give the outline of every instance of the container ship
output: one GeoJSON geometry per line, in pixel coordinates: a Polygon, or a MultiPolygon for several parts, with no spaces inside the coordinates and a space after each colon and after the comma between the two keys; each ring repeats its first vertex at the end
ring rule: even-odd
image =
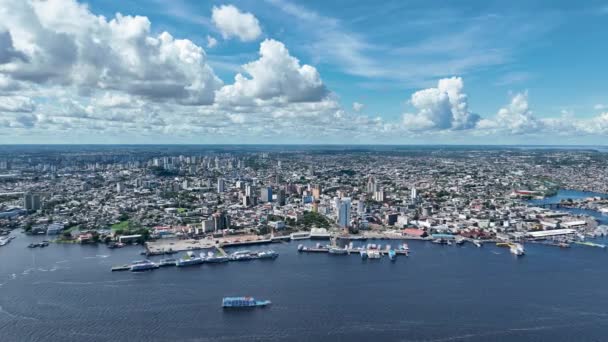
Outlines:
{"type": "Polygon", "coordinates": [[[222,308],[247,308],[260,307],[264,307],[271,304],[271,301],[267,300],[257,300],[252,297],[224,297],[222,303],[222,308]]]}

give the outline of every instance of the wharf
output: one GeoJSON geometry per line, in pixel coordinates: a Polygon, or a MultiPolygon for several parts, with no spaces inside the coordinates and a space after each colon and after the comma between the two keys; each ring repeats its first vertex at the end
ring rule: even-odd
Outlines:
{"type": "Polygon", "coordinates": [[[154,241],[148,241],[145,245],[147,255],[156,255],[171,254],[182,251],[190,251],[206,249],[211,249],[217,247],[226,247],[241,246],[272,243],[274,241],[270,238],[260,238],[254,235],[250,235],[244,236],[241,235],[237,236],[230,236],[212,239],[208,238],[204,239],[161,239],[154,241]]]}

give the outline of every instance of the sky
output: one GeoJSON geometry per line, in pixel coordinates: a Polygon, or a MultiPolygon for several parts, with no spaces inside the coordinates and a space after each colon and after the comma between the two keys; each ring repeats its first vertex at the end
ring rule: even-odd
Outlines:
{"type": "Polygon", "coordinates": [[[212,144],[471,144],[608,145],[608,1],[492,1],[343,0],[325,1],[266,0],[219,1],[173,0],[88,0],[0,0],[0,144],[57,144],[189,143],[212,144]]]}

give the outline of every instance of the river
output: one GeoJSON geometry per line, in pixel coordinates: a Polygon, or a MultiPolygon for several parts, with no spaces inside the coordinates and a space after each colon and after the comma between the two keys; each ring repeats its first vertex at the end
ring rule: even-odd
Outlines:
{"type": "Polygon", "coordinates": [[[567,249],[529,244],[526,256],[517,258],[504,249],[489,245],[479,248],[472,245],[456,246],[440,246],[420,241],[409,242],[413,254],[391,263],[388,259],[362,261],[358,256],[337,256],[297,253],[295,242],[271,245],[281,255],[276,260],[207,265],[185,268],[166,268],[144,273],[110,272],[110,266],[139,259],[140,247],[111,250],[104,246],[54,245],[41,249],[25,248],[29,243],[44,238],[27,236],[15,232],[16,239],[0,249],[0,341],[293,341],[536,341],[604,341],[608,325],[606,251],[582,246],[567,249]],[[249,295],[274,301],[269,308],[225,313],[220,307],[222,296],[249,295]]]}

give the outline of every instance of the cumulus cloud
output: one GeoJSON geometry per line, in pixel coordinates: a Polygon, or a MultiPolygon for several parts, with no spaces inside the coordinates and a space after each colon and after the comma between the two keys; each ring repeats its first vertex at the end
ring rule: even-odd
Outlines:
{"type": "Polygon", "coordinates": [[[473,128],[480,119],[479,115],[469,112],[467,96],[463,91],[464,85],[462,78],[458,77],[440,79],[437,87],[421,90],[414,93],[410,99],[410,103],[419,111],[415,114],[407,113],[403,115],[403,123],[406,128],[413,130],[435,129],[444,130],[450,129],[457,130],[473,128]]]}
{"type": "MultiPolygon", "coordinates": [[[[122,91],[134,95],[142,96],[154,101],[172,100],[182,104],[203,105],[212,103],[215,91],[223,85],[208,65],[205,53],[201,47],[186,39],[174,39],[167,31],[153,37],[147,17],[117,15],[109,21],[104,16],[96,16],[89,11],[88,7],[73,0],[44,0],[4,1],[5,10],[0,12],[0,28],[9,33],[16,52],[25,56],[0,65],[0,71],[13,79],[39,84],[74,85],[81,91],[88,92],[101,89],[122,91]]],[[[5,33],[2,41],[7,41],[5,33]]]]}
{"type": "Polygon", "coordinates": [[[206,40],[207,38],[207,48],[212,48],[216,46],[217,44],[217,39],[214,38],[214,37],[207,35],[206,40]]]}
{"type": "Polygon", "coordinates": [[[259,53],[261,57],[257,60],[242,66],[243,70],[250,76],[249,78],[240,73],[236,75],[234,84],[225,86],[216,93],[216,100],[223,105],[239,105],[243,106],[257,104],[269,100],[276,100],[280,102],[311,102],[320,101],[328,95],[328,91],[323,83],[317,70],[309,65],[301,65],[298,59],[290,55],[284,44],[278,41],[266,39],[261,43],[259,53]]]}
{"type": "MultiPolygon", "coordinates": [[[[536,132],[541,129],[545,128],[543,122],[535,117],[529,107],[527,92],[515,94],[508,105],[500,109],[495,117],[491,119],[485,119],[480,121],[477,126],[480,129],[486,129],[504,131],[513,134],[520,134],[536,132]]],[[[558,122],[553,122],[554,124],[558,124],[558,122]]]]}
{"type": "Polygon", "coordinates": [[[236,7],[232,5],[223,5],[219,7],[214,6],[212,10],[212,21],[221,33],[224,39],[229,39],[237,36],[241,41],[247,42],[256,40],[262,33],[258,20],[253,14],[246,12],[242,12],[236,7]]]}
{"type": "Polygon", "coordinates": [[[364,107],[364,104],[358,102],[354,102],[352,106],[354,111],[356,112],[360,112],[364,107]]]}

